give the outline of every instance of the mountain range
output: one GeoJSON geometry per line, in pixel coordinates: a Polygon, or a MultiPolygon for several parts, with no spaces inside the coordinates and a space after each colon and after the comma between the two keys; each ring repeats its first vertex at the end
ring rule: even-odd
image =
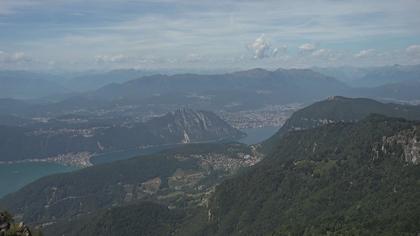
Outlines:
{"type": "Polygon", "coordinates": [[[151,72],[133,69],[118,69],[105,72],[95,72],[83,73],[80,75],[75,75],[71,77],[60,80],[60,84],[73,91],[80,92],[84,92],[92,90],[98,89],[108,84],[115,83],[123,83],[130,80],[137,79],[144,76],[149,75],[153,72],[151,72]]]}
{"type": "Polygon", "coordinates": [[[62,99],[79,93],[97,89],[108,84],[115,83],[122,83],[130,80],[139,78],[146,75],[150,75],[152,72],[143,71],[132,69],[120,69],[103,72],[88,72],[68,74],[58,73],[50,73],[26,71],[8,71],[6,70],[0,71],[0,90],[1,98],[28,99],[42,99],[48,101],[57,101],[57,98],[62,99]]]}
{"type": "Polygon", "coordinates": [[[125,83],[108,85],[87,95],[90,99],[114,101],[121,103],[152,104],[159,106],[165,105],[176,106],[183,104],[188,104],[193,107],[198,107],[213,110],[244,110],[257,108],[272,104],[285,104],[323,98],[329,94],[335,94],[345,90],[346,85],[334,79],[309,70],[298,69],[267,71],[260,68],[247,71],[243,71],[225,74],[206,75],[188,74],[182,74],[169,76],[165,75],[156,75],[129,81],[125,83]]]}
{"type": "Polygon", "coordinates": [[[39,73],[23,71],[0,71],[0,98],[28,99],[32,99],[58,95],[68,93],[71,91],[53,80],[53,76],[39,73]]]}
{"type": "MultiPolygon", "coordinates": [[[[187,105],[192,108],[217,111],[222,110],[236,111],[253,109],[257,109],[266,106],[318,100],[331,95],[344,93],[348,89],[345,84],[332,78],[310,70],[302,69],[280,69],[273,71],[258,69],[222,74],[205,75],[195,74],[159,75],[147,76],[130,80],[125,82],[125,78],[132,78],[129,76],[119,80],[113,74],[125,73],[133,76],[138,72],[120,71],[109,72],[109,75],[97,75],[105,81],[113,82],[95,90],[74,93],[74,92],[48,97],[34,101],[18,101],[10,99],[3,101],[1,105],[5,108],[5,114],[15,114],[6,111],[16,112],[24,116],[40,116],[46,114],[61,114],[79,112],[93,112],[105,110],[117,110],[123,107],[133,107],[134,109],[163,110],[167,111],[187,105]],[[6,102],[11,102],[8,106],[6,102]]],[[[85,79],[79,78],[78,80],[90,83],[91,79],[85,79]]],[[[68,82],[72,85],[76,85],[80,82],[68,82]]],[[[62,79],[58,81],[73,81],[62,79]]],[[[36,86],[32,87],[36,90],[36,86]]]]}
{"type": "Polygon", "coordinates": [[[420,65],[401,65],[395,64],[397,65],[374,67],[368,67],[364,68],[350,67],[312,68],[313,70],[318,72],[335,78],[345,83],[350,86],[355,87],[378,87],[383,85],[396,83],[410,81],[420,80],[420,65]]]}
{"type": "Polygon", "coordinates": [[[212,112],[191,110],[183,108],[160,117],[156,117],[144,122],[132,123],[116,123],[112,121],[90,122],[82,118],[69,116],[61,118],[59,125],[54,125],[58,122],[51,122],[44,125],[31,126],[27,127],[9,126],[4,125],[0,126],[0,161],[12,161],[30,159],[38,159],[49,158],[67,154],[72,155],[79,153],[96,153],[134,148],[183,143],[206,142],[237,139],[244,136],[245,134],[233,128],[212,112]]]}
{"type": "Polygon", "coordinates": [[[417,120],[419,107],[380,103],[369,99],[353,99],[341,97],[332,97],[296,112],[285,125],[286,131],[255,147],[232,143],[208,144],[192,144],[157,154],[90,167],[76,172],[45,177],[0,200],[0,206],[22,216],[25,221],[32,224],[44,224],[46,235],[125,235],[129,234],[160,235],[326,235],[330,234],[355,235],[416,235],[419,230],[419,198],[420,122],[398,118],[392,118],[377,114],[370,114],[370,108],[379,107],[371,112],[417,120]],[[270,152],[260,153],[258,146],[262,146],[261,150],[267,149],[266,145],[270,145],[270,152]],[[328,122],[312,122],[320,119],[328,122]]]}
{"type": "MultiPolygon", "coordinates": [[[[310,103],[330,96],[365,97],[386,101],[419,103],[420,99],[418,91],[420,87],[419,66],[397,66],[366,68],[335,68],[291,69],[279,69],[272,71],[261,69],[255,69],[222,74],[200,74],[150,75],[146,72],[134,70],[117,70],[104,73],[92,73],[74,78],[57,78],[53,80],[50,75],[45,75],[46,79],[40,78],[38,74],[21,76],[26,79],[30,79],[34,83],[39,82],[40,86],[27,86],[28,83],[21,83],[18,75],[11,83],[6,76],[0,78],[9,82],[2,83],[3,89],[20,83],[20,87],[3,93],[2,97],[26,98],[18,94],[27,94],[29,98],[37,98],[24,91],[29,87],[35,91],[40,89],[39,93],[45,95],[41,98],[28,101],[13,101],[5,98],[0,104],[3,109],[0,113],[8,114],[16,114],[8,112],[21,112],[15,115],[38,116],[45,114],[61,114],[79,112],[96,112],[104,110],[117,110],[123,107],[131,107],[138,110],[147,108],[156,111],[169,111],[187,105],[194,109],[202,109],[216,111],[229,111],[233,112],[258,109],[268,106],[295,103],[310,103]],[[370,86],[358,87],[351,83],[350,78],[369,81],[372,77],[381,82],[375,83],[370,86]],[[42,88],[42,81],[52,83],[65,89],[48,87],[46,93],[42,88]],[[343,79],[342,74],[350,74],[343,79]]],[[[20,75],[25,72],[13,72],[20,75]]]]}

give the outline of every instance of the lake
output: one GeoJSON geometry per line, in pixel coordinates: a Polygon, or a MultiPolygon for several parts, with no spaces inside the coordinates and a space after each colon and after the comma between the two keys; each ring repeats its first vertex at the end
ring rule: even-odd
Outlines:
{"type": "Polygon", "coordinates": [[[259,143],[267,139],[276,133],[279,129],[279,127],[264,127],[260,128],[257,128],[241,129],[241,131],[246,133],[248,135],[238,141],[249,145],[259,143]]]}
{"type": "Polygon", "coordinates": [[[0,197],[17,190],[29,183],[44,176],[53,174],[71,171],[78,168],[65,166],[58,164],[53,163],[31,162],[26,163],[6,164],[0,164],[0,197]]]}
{"type": "MultiPolygon", "coordinates": [[[[91,158],[91,162],[95,165],[114,161],[119,160],[127,159],[132,157],[151,154],[155,153],[172,148],[182,145],[183,144],[176,144],[174,145],[167,145],[163,146],[153,147],[142,149],[132,149],[119,151],[111,152],[100,154],[91,158]]],[[[265,127],[261,128],[255,128],[241,129],[241,131],[247,133],[247,136],[237,141],[250,145],[259,143],[265,140],[270,137],[275,133],[276,133],[279,127],[265,127]]]]}
{"type": "MultiPolygon", "coordinates": [[[[0,197],[17,190],[25,185],[38,179],[44,176],[56,173],[61,173],[76,170],[76,167],[69,167],[54,163],[34,162],[27,162],[29,163],[5,164],[0,164],[0,197]]],[[[147,148],[142,150],[136,149],[113,152],[97,155],[90,160],[94,164],[99,164],[124,159],[130,158],[135,156],[151,154],[176,146],[177,145],[167,145],[169,146],[147,148]]],[[[240,129],[248,135],[243,138],[238,141],[247,144],[256,144],[272,136],[279,128],[277,127],[266,127],[262,128],[240,129]]]]}

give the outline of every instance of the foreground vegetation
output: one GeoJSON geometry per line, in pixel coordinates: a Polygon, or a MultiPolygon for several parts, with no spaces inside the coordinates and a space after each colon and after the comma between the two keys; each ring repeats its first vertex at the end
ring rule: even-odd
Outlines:
{"type": "Polygon", "coordinates": [[[5,211],[0,211],[0,236],[42,236],[42,235],[41,231],[37,230],[36,230],[32,232],[31,231],[28,226],[26,226],[23,222],[17,223],[16,223],[14,218],[13,217],[9,212],[5,211]]]}

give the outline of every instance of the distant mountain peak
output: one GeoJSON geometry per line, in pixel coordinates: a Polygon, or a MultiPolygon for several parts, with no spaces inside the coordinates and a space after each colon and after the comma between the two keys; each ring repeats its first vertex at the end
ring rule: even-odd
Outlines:
{"type": "Polygon", "coordinates": [[[232,73],[233,75],[240,76],[250,76],[248,77],[257,76],[267,76],[272,74],[274,72],[260,68],[254,68],[247,70],[239,71],[232,73]]]}
{"type": "Polygon", "coordinates": [[[267,72],[268,70],[261,68],[253,68],[251,69],[242,71],[245,72],[267,72]]]}
{"type": "Polygon", "coordinates": [[[180,108],[179,108],[172,112],[175,115],[190,114],[195,114],[198,112],[190,108],[186,107],[182,107],[180,108]]]}
{"type": "Polygon", "coordinates": [[[349,101],[353,99],[351,98],[341,96],[331,96],[327,98],[327,101],[349,101]]]}
{"type": "Polygon", "coordinates": [[[153,131],[166,138],[173,137],[179,140],[183,143],[198,142],[205,142],[226,139],[236,139],[244,136],[245,134],[234,128],[212,112],[206,111],[198,111],[186,107],[182,107],[163,116],[154,119],[147,122],[153,127],[157,127],[152,129],[153,131]]]}

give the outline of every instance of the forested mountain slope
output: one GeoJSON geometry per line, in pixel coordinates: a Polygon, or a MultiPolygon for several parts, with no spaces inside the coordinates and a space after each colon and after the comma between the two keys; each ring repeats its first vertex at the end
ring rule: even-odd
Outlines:
{"type": "Polygon", "coordinates": [[[209,235],[325,235],[329,234],[372,235],[416,235],[420,230],[420,168],[418,164],[420,159],[420,124],[398,119],[374,115],[356,123],[336,123],[309,130],[291,132],[277,140],[275,151],[260,163],[245,173],[234,178],[227,180],[218,187],[211,202],[209,211],[211,226],[208,231],[209,235]]]}
{"type": "Polygon", "coordinates": [[[343,122],[355,122],[365,118],[371,114],[379,114],[391,117],[404,118],[410,120],[420,120],[420,106],[406,105],[390,103],[382,103],[372,99],[364,98],[350,98],[339,96],[332,96],[325,100],[314,103],[293,113],[293,114],[285,123],[273,137],[265,141],[263,145],[267,151],[274,145],[278,138],[291,131],[309,129],[332,123],[343,122]]]}
{"type": "Polygon", "coordinates": [[[59,155],[76,155],[80,153],[92,154],[102,152],[171,144],[202,142],[206,142],[237,139],[244,136],[245,134],[232,127],[227,123],[212,112],[202,111],[197,111],[189,109],[179,109],[160,117],[156,117],[144,122],[140,122],[129,124],[116,124],[111,122],[91,123],[61,124],[57,127],[53,126],[49,127],[21,127],[0,125],[0,161],[12,161],[28,159],[34,159],[53,158],[59,155]]]}
{"type": "Polygon", "coordinates": [[[291,132],[277,140],[275,152],[256,165],[222,182],[210,196],[210,204],[183,208],[169,209],[164,205],[144,202],[99,211],[87,216],[90,220],[77,219],[70,222],[59,222],[47,230],[49,235],[66,232],[70,235],[125,235],[117,232],[152,235],[334,235],[416,235],[420,230],[420,165],[420,123],[376,115],[372,115],[356,123],[335,123],[309,130],[291,132]]]}

